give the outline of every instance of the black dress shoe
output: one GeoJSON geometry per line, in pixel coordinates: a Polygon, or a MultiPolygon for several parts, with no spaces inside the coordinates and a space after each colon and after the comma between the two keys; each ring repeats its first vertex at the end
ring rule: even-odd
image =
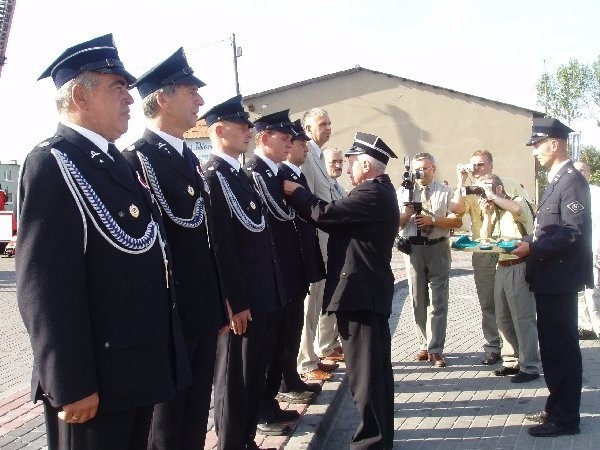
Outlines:
{"type": "Polygon", "coordinates": [[[303,391],[312,392],[316,394],[321,392],[322,391],[322,387],[320,383],[303,383],[302,386],[303,391]]]}
{"type": "Polygon", "coordinates": [[[524,416],[527,420],[540,423],[544,423],[549,417],[549,414],[545,411],[539,411],[541,412],[531,413],[527,414],[524,416]]]}
{"type": "Polygon", "coordinates": [[[290,427],[286,424],[278,422],[262,422],[257,424],[257,432],[263,435],[276,436],[280,436],[287,435],[290,431],[290,427]]]}
{"type": "Polygon", "coordinates": [[[278,408],[273,411],[273,416],[276,422],[277,421],[293,421],[297,420],[300,416],[300,415],[297,411],[293,410],[283,410],[279,408],[278,408]]]}
{"type": "Polygon", "coordinates": [[[484,365],[493,365],[499,362],[501,358],[500,354],[495,352],[487,352],[480,362],[484,365]]]}
{"type": "Polygon", "coordinates": [[[511,379],[512,384],[513,383],[523,383],[527,382],[532,381],[539,378],[539,374],[531,374],[520,371],[511,379]]]}
{"type": "Polygon", "coordinates": [[[307,391],[290,391],[285,393],[281,392],[276,395],[276,399],[280,401],[289,403],[294,404],[308,404],[313,399],[314,393],[307,391]]]}
{"type": "Polygon", "coordinates": [[[510,368],[505,366],[500,367],[502,368],[496,369],[492,372],[497,376],[517,375],[520,371],[518,367],[512,368],[510,368]]]}
{"type": "Polygon", "coordinates": [[[543,423],[532,427],[528,430],[529,434],[535,437],[551,437],[563,435],[570,435],[579,434],[580,430],[579,427],[567,428],[558,426],[549,420],[547,420],[543,423]]]}

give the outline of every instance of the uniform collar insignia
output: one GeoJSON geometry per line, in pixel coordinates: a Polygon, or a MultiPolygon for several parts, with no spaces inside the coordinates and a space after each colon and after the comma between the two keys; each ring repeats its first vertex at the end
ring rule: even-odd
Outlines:
{"type": "Polygon", "coordinates": [[[100,152],[96,152],[92,150],[90,153],[91,153],[91,157],[93,158],[101,154],[100,152]]]}

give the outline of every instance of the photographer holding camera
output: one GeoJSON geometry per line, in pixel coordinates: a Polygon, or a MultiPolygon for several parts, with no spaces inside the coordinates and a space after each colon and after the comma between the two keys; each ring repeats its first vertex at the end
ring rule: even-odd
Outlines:
{"type": "MultiPolygon", "coordinates": [[[[480,363],[486,365],[493,365],[500,361],[500,340],[496,317],[494,298],[494,284],[498,255],[494,253],[473,253],[472,260],[476,289],[482,313],[482,329],[484,337],[484,348],[485,354],[480,363]]],[[[472,154],[469,164],[459,164],[457,168],[458,182],[456,193],[462,211],[470,217],[472,239],[477,239],[481,237],[481,232],[483,216],[483,212],[477,199],[477,186],[465,186],[470,176],[475,185],[481,184],[492,173],[493,167],[493,156],[488,150],[477,150],[472,154]]]]}
{"type": "Polygon", "coordinates": [[[402,186],[398,191],[401,212],[400,217],[401,239],[405,237],[406,246],[401,250],[405,253],[404,259],[417,334],[420,344],[420,349],[415,356],[415,361],[432,361],[435,367],[445,367],[446,363],[442,354],[446,338],[449,278],[451,262],[450,249],[448,243],[449,229],[461,227],[461,219],[452,215],[458,206],[452,195],[451,188],[433,179],[437,168],[434,157],[428,153],[419,153],[413,157],[413,172],[407,167],[402,186]]]}

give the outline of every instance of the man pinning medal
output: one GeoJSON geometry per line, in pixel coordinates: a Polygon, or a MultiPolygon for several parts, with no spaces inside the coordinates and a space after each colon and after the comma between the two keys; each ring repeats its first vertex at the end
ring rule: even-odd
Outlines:
{"type": "Polygon", "coordinates": [[[388,159],[397,157],[379,136],[358,132],[355,137],[352,148],[345,154],[349,159],[348,173],[355,187],[347,197],[328,203],[314,196],[300,184],[289,181],[284,181],[284,191],[290,198],[291,205],[304,217],[313,221],[329,233],[327,268],[323,305],[324,312],[335,314],[344,352],[350,386],[361,420],[351,444],[351,448],[380,448],[391,449],[393,445],[394,394],[391,361],[391,340],[388,320],[391,313],[394,279],[390,265],[393,245],[399,226],[399,209],[395,189],[385,171],[388,159]]]}

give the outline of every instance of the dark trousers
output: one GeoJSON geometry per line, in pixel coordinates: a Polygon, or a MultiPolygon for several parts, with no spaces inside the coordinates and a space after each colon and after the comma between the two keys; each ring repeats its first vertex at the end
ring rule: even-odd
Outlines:
{"type": "Polygon", "coordinates": [[[541,360],[545,379],[549,392],[545,407],[545,411],[550,415],[550,420],[558,426],[570,428],[579,426],[580,418],[579,412],[582,383],[582,359],[579,345],[578,324],[578,294],[550,295],[535,293],[537,316],[537,323],[541,360]]]}
{"type": "Polygon", "coordinates": [[[283,393],[292,390],[302,390],[302,381],[297,371],[297,361],[304,318],[304,307],[303,298],[291,301],[283,308],[281,318],[277,331],[273,358],[267,369],[265,387],[261,404],[259,418],[265,421],[272,421],[272,412],[275,398],[280,388],[283,393]]]}
{"type": "Polygon", "coordinates": [[[265,372],[272,358],[277,328],[280,316],[280,311],[272,313],[253,313],[246,332],[243,336],[236,335],[232,332],[219,336],[217,347],[217,359],[215,373],[215,413],[214,418],[219,450],[240,450],[246,448],[246,444],[254,440],[258,418],[258,406],[262,397],[265,381],[265,372]]]}
{"type": "Polygon", "coordinates": [[[184,336],[191,368],[193,380],[192,385],[179,393],[173,400],[156,405],[154,409],[148,447],[152,450],[163,450],[167,449],[180,450],[203,450],[206,436],[215,363],[217,339],[217,330],[184,336]]]}
{"type": "Polygon", "coordinates": [[[70,424],[58,419],[58,413],[60,409],[52,406],[44,400],[44,410],[47,434],[48,450],[146,450],[153,407],[151,406],[137,408],[118,412],[106,413],[98,413],[94,419],[81,424],[70,424]]]}
{"type": "Polygon", "coordinates": [[[355,405],[359,413],[361,420],[350,445],[350,449],[389,449],[393,448],[394,385],[391,361],[391,339],[387,317],[371,311],[337,311],[336,315],[339,333],[342,339],[342,345],[345,357],[347,374],[355,405]]]}

